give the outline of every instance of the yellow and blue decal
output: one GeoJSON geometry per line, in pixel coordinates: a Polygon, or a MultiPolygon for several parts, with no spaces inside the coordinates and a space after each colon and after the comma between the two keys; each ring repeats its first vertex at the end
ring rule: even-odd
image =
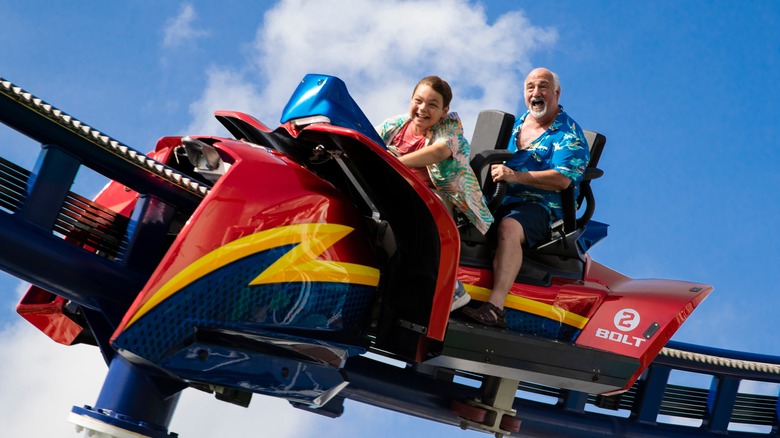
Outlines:
{"type": "Polygon", "coordinates": [[[234,240],[206,254],[175,275],[139,306],[113,344],[148,359],[161,358],[170,348],[191,335],[195,327],[253,333],[275,328],[287,328],[336,332],[352,330],[371,304],[379,281],[379,270],[371,266],[321,258],[323,254],[352,232],[353,228],[338,224],[313,223],[284,226],[263,231],[234,240]]]}
{"type": "MultiPolygon", "coordinates": [[[[590,319],[558,306],[549,304],[520,296],[509,294],[505,302],[505,316],[508,326],[511,330],[563,341],[570,342],[574,340],[590,319]]],[[[470,284],[463,284],[466,290],[473,299],[480,301],[487,301],[491,293],[490,289],[470,284]]]]}

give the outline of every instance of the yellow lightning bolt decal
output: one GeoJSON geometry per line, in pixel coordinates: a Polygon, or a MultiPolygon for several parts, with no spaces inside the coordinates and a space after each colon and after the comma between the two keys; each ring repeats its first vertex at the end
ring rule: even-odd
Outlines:
{"type": "MultiPolygon", "coordinates": [[[[582,329],[587,323],[589,319],[568,311],[560,307],[546,304],[526,298],[521,297],[509,294],[505,302],[505,307],[514,309],[526,312],[558,321],[577,328],[582,329]]],[[[483,301],[487,301],[491,293],[490,289],[464,283],[464,287],[471,297],[483,301]]]]}
{"type": "Polygon", "coordinates": [[[298,244],[249,283],[253,285],[284,282],[336,282],[376,286],[379,281],[379,270],[365,265],[316,259],[325,251],[351,232],[353,228],[337,224],[299,224],[270,229],[235,240],[208,253],[185,268],[168,281],[144,303],[140,307],[124,328],[127,328],[154,307],[190,283],[233,262],[262,251],[285,245],[298,244]]]}

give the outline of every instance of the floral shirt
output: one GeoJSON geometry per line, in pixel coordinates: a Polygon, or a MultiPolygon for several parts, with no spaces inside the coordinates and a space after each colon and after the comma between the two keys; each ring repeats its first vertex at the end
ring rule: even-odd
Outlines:
{"type": "MultiPolygon", "coordinates": [[[[589,149],[587,141],[581,129],[576,122],[563,111],[563,107],[559,106],[560,111],[550,127],[526,149],[517,150],[517,141],[521,126],[528,115],[528,111],[515,121],[507,149],[516,154],[504,164],[513,170],[522,172],[554,169],[571,179],[575,187],[575,198],[578,191],[578,184],[581,180],[589,159],[589,149]]],[[[560,192],[545,190],[522,184],[509,184],[503,205],[521,202],[537,202],[544,206],[550,214],[552,221],[562,218],[562,209],[560,192]]]]}
{"type": "MultiPolygon", "coordinates": [[[[427,135],[427,146],[443,140],[452,152],[452,156],[441,161],[427,166],[428,173],[437,191],[448,200],[474,224],[477,229],[484,234],[493,222],[493,217],[487,206],[476,176],[470,166],[470,147],[463,133],[463,126],[457,114],[453,112],[434,125],[427,135]]],[[[390,150],[393,151],[392,140],[410,120],[409,114],[402,114],[385,120],[376,130],[390,150]]]]}

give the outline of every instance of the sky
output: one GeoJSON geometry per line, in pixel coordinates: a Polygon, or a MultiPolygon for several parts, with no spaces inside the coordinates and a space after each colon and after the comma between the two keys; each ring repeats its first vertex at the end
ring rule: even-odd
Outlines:
{"type": "MultiPolygon", "coordinates": [[[[776,79],[780,64],[780,3],[759,0],[650,2],[560,0],[551,2],[438,0],[346,0],[332,3],[312,0],[191,2],[138,0],[123,2],[45,2],[37,0],[0,0],[0,75],[99,130],[136,149],[148,152],[163,135],[223,134],[212,114],[218,108],[246,111],[273,128],[290,94],[306,72],[340,76],[372,123],[406,111],[413,86],[423,75],[438,74],[453,86],[452,110],[460,113],[469,138],[480,109],[499,109],[516,114],[522,111],[522,80],[533,67],[547,67],[560,74],[562,106],[583,128],[603,133],[608,140],[599,165],[606,175],[593,183],[597,204],[594,219],[609,224],[609,237],[589,251],[593,259],[632,278],[664,278],[712,284],[714,291],[675,334],[673,340],[712,347],[779,356],[777,310],[780,305],[780,228],[774,222],[780,215],[780,191],[771,166],[780,162],[780,147],[774,144],[776,120],[780,119],[780,85],[776,79]]],[[[78,436],[66,418],[71,408],[96,402],[106,368],[96,347],[57,345],[15,314],[14,308],[26,286],[4,274],[0,276],[0,410],[7,436],[56,437],[78,436]]],[[[277,437],[398,436],[421,437],[444,432],[452,437],[481,435],[350,402],[341,418],[333,420],[294,409],[281,400],[256,395],[247,409],[216,401],[202,392],[187,390],[169,428],[183,438],[272,436],[277,437]]],[[[40,147],[0,125],[0,155],[30,169],[40,147]]],[[[86,196],[95,196],[103,181],[87,173],[72,190],[86,196]]]]}

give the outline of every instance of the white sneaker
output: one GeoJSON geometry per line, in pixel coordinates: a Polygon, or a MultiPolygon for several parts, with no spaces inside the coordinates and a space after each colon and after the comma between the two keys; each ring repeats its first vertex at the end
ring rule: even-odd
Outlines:
{"type": "Polygon", "coordinates": [[[451,312],[460,308],[468,304],[471,299],[470,295],[466,291],[461,281],[456,279],[456,285],[454,293],[453,301],[451,307],[451,312]]]}

